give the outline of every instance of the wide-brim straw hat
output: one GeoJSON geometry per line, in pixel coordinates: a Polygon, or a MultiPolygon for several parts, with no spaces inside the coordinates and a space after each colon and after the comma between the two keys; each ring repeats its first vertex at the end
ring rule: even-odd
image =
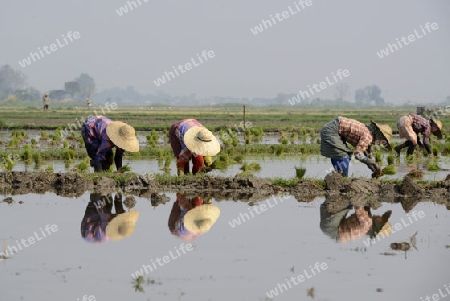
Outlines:
{"type": "Polygon", "coordinates": [[[207,233],[217,220],[220,215],[220,209],[216,206],[210,204],[206,204],[201,206],[193,208],[186,213],[184,217],[184,226],[187,231],[194,233],[207,233]]]}
{"type": "Polygon", "coordinates": [[[433,123],[435,123],[438,128],[438,132],[437,133],[433,133],[439,138],[437,139],[442,139],[442,122],[440,120],[436,120],[432,119],[433,123]]]}
{"type": "Polygon", "coordinates": [[[135,129],[131,126],[123,122],[119,121],[112,121],[106,128],[106,132],[111,141],[118,147],[126,151],[133,152],[139,152],[139,141],[136,136],[135,129]]]}
{"type": "Polygon", "coordinates": [[[106,228],[106,235],[112,240],[120,240],[130,236],[134,233],[135,225],[137,221],[139,216],[139,212],[135,210],[131,210],[131,211],[118,215],[110,221],[106,228]]]}
{"type": "Polygon", "coordinates": [[[379,232],[377,233],[376,237],[385,237],[389,236],[392,232],[392,226],[388,220],[383,226],[379,232]]]}
{"type": "Polygon", "coordinates": [[[184,135],[183,139],[186,146],[190,151],[198,155],[203,156],[214,156],[220,152],[220,145],[213,133],[204,127],[196,126],[189,129],[184,135]]]}
{"type": "Polygon", "coordinates": [[[387,141],[387,145],[385,147],[389,149],[391,148],[390,145],[390,141],[392,137],[392,129],[389,125],[385,124],[382,124],[373,122],[378,128],[382,133],[384,137],[385,137],[387,141]]]}

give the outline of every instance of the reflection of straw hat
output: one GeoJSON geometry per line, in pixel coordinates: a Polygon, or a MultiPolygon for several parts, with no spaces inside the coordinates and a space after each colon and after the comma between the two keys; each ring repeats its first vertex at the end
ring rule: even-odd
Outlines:
{"type": "Polygon", "coordinates": [[[378,128],[382,133],[389,143],[392,137],[392,130],[390,126],[386,124],[381,124],[373,122],[378,128]]]}
{"type": "Polygon", "coordinates": [[[387,221],[383,226],[380,231],[376,234],[376,237],[385,237],[389,236],[392,232],[392,227],[389,221],[387,221]]]}
{"type": "Polygon", "coordinates": [[[220,145],[213,133],[204,127],[196,126],[189,129],[184,135],[184,142],[188,149],[192,152],[198,155],[203,156],[214,156],[220,152],[220,145]]]}
{"type": "Polygon", "coordinates": [[[106,228],[106,235],[112,240],[120,240],[127,237],[131,236],[134,232],[135,224],[139,216],[139,212],[134,210],[118,215],[110,221],[106,228]]]}
{"type": "Polygon", "coordinates": [[[106,127],[106,132],[111,141],[118,147],[127,151],[132,152],[139,152],[139,141],[136,136],[135,129],[131,126],[123,122],[119,121],[115,121],[111,123],[106,127]]]}
{"type": "Polygon", "coordinates": [[[220,215],[220,209],[216,206],[207,204],[195,208],[188,211],[184,217],[184,226],[189,232],[198,233],[205,233],[210,230],[212,226],[216,221],[220,215]]]}
{"type": "Polygon", "coordinates": [[[381,216],[372,216],[372,227],[367,233],[371,238],[382,237],[380,238],[389,236],[392,232],[392,227],[389,221],[388,221],[393,211],[389,210],[388,210],[381,216]]]}
{"type": "Polygon", "coordinates": [[[440,120],[436,120],[432,119],[432,122],[437,125],[438,131],[436,133],[432,133],[434,134],[439,138],[437,139],[442,139],[442,122],[440,120]]]}

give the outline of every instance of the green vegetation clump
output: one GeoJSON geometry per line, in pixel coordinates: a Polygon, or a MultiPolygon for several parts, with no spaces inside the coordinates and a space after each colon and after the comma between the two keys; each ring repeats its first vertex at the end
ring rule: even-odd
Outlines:
{"type": "Polygon", "coordinates": [[[295,167],[296,172],[296,176],[298,179],[302,179],[304,176],[306,172],[306,168],[300,167],[295,167]]]}
{"type": "Polygon", "coordinates": [[[32,149],[31,145],[28,144],[24,146],[23,160],[27,163],[30,163],[33,159],[32,149]]]}
{"type": "Polygon", "coordinates": [[[10,157],[12,156],[6,156],[5,158],[4,156],[3,162],[0,166],[2,170],[9,172],[13,169],[15,165],[15,161],[10,157]]]}
{"type": "Polygon", "coordinates": [[[381,163],[382,161],[381,153],[378,151],[376,152],[375,153],[375,160],[377,163],[381,163]]]}
{"type": "Polygon", "coordinates": [[[390,165],[394,164],[394,155],[390,154],[387,156],[387,161],[388,165],[390,165]]]}
{"type": "Polygon", "coordinates": [[[255,171],[259,171],[261,168],[260,164],[257,162],[251,162],[250,164],[246,162],[244,162],[240,169],[241,170],[245,172],[255,171]]]}
{"type": "Polygon", "coordinates": [[[33,160],[37,167],[38,166],[41,164],[42,160],[42,159],[41,155],[39,151],[35,152],[34,152],[32,156],[33,160]]]}
{"type": "Polygon", "coordinates": [[[382,169],[383,174],[389,175],[393,175],[397,173],[396,172],[394,165],[389,165],[382,169]]]}
{"type": "Polygon", "coordinates": [[[428,171],[438,171],[442,169],[438,166],[438,165],[436,160],[430,160],[428,163],[428,168],[427,166],[428,171]]]}

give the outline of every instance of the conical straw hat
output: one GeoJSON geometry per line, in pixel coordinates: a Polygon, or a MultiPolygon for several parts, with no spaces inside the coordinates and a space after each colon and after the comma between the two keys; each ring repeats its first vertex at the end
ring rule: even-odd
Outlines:
{"type": "Polygon", "coordinates": [[[205,233],[209,231],[212,226],[217,220],[220,215],[220,209],[216,206],[210,204],[207,204],[194,208],[188,211],[184,217],[184,228],[190,232],[197,233],[205,233]]]}
{"type": "Polygon", "coordinates": [[[127,237],[131,236],[134,232],[135,227],[135,223],[137,222],[139,215],[139,211],[133,210],[128,212],[118,215],[110,221],[106,228],[106,235],[112,240],[120,240],[127,237]]]}
{"type": "Polygon", "coordinates": [[[123,122],[119,121],[115,121],[111,123],[106,127],[106,132],[111,141],[118,147],[126,151],[133,152],[139,152],[139,141],[136,136],[135,129],[131,126],[123,122]]]}
{"type": "Polygon", "coordinates": [[[190,151],[198,155],[203,156],[214,156],[220,152],[220,145],[213,133],[204,127],[194,126],[187,131],[184,135],[183,139],[186,146],[190,151]]]}

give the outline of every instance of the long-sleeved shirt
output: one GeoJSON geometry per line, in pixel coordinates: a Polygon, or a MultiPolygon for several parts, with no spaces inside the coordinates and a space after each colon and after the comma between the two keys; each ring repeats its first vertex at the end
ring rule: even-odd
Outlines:
{"type": "Polygon", "coordinates": [[[419,134],[419,133],[423,135],[423,142],[425,145],[429,145],[429,139],[431,135],[431,126],[429,120],[419,115],[413,114],[409,114],[412,119],[412,127],[413,131],[417,134],[419,134]]]}
{"type": "Polygon", "coordinates": [[[175,131],[175,136],[179,139],[182,149],[179,155],[179,160],[183,161],[187,161],[191,158],[192,153],[186,146],[184,142],[184,136],[187,131],[191,128],[197,126],[203,127],[202,126],[201,122],[200,124],[196,119],[184,119],[184,120],[180,122],[175,131]]]}
{"type": "Polygon", "coordinates": [[[96,156],[93,160],[105,161],[107,152],[111,150],[115,146],[112,142],[108,136],[106,132],[106,127],[113,121],[104,116],[94,116],[85,121],[85,125],[88,131],[88,133],[91,139],[87,142],[91,144],[94,148],[98,148],[96,156]]]}
{"type": "Polygon", "coordinates": [[[355,147],[355,155],[360,154],[364,154],[364,152],[369,150],[371,145],[373,141],[373,137],[372,134],[366,125],[356,120],[343,117],[339,117],[339,135],[348,143],[355,147]]]}

